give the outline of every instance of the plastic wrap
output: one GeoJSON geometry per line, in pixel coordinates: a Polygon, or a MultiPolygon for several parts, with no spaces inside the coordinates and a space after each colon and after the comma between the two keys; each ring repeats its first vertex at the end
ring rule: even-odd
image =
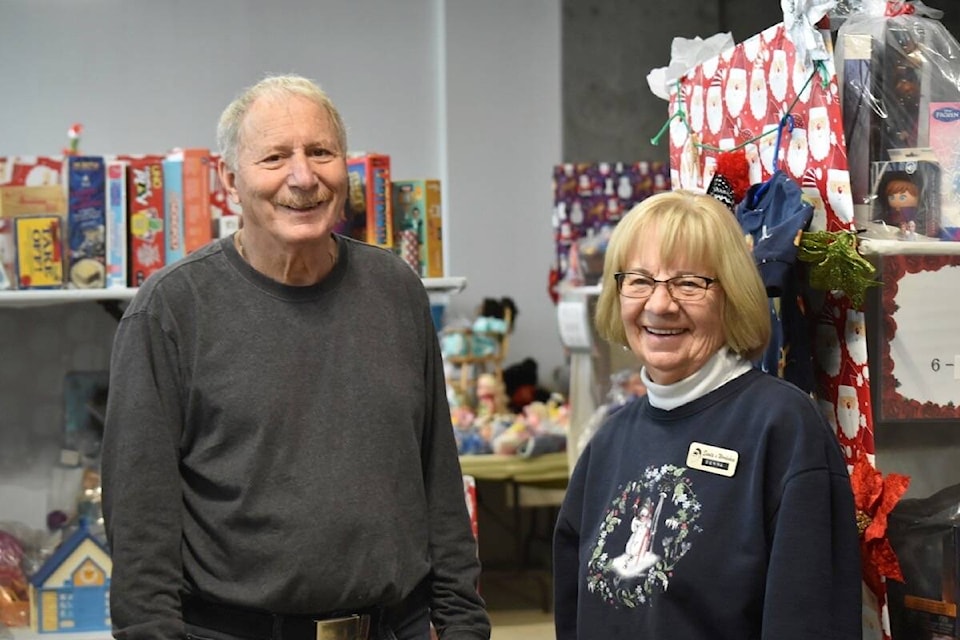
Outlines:
{"type": "Polygon", "coordinates": [[[860,11],[849,15],[838,30],[835,59],[840,82],[844,129],[857,228],[867,230],[867,237],[909,240],[960,240],[960,45],[936,18],[941,13],[918,3],[889,3],[864,0],[860,11]]]}
{"type": "Polygon", "coordinates": [[[810,66],[813,60],[824,60],[830,58],[830,51],[817,25],[824,16],[836,6],[836,0],[780,0],[784,18],[783,23],[796,49],[797,55],[805,66],[810,66]]]}

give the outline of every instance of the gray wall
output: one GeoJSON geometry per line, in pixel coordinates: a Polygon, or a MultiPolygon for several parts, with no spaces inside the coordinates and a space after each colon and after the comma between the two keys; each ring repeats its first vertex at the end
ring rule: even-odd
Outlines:
{"type": "Polygon", "coordinates": [[[783,20],[780,4],[774,0],[728,0],[724,2],[701,0],[674,0],[662,3],[631,0],[563,0],[563,157],[566,162],[669,160],[666,141],[655,147],[649,142],[667,119],[667,103],[650,92],[645,78],[651,69],[668,65],[673,37],[706,38],[718,32],[732,32],[735,41],[739,42],[767,27],[783,20]]]}
{"type": "MultiPolygon", "coordinates": [[[[80,149],[92,154],[163,152],[174,146],[213,146],[215,124],[221,110],[238,91],[270,72],[296,72],[318,79],[338,104],[348,125],[350,148],[391,154],[394,178],[439,177],[444,181],[448,274],[467,277],[468,289],[453,298],[449,316],[472,318],[483,297],[512,297],[520,308],[511,357],[534,357],[549,370],[563,361],[552,304],[545,290],[551,255],[551,166],[560,161],[560,0],[277,0],[268,3],[257,0],[0,0],[0,155],[56,155],[67,143],[67,128],[75,121],[85,125],[80,149]]],[[[62,379],[67,370],[106,368],[115,322],[92,302],[38,309],[0,308],[0,511],[0,521],[16,518],[42,527],[42,503],[62,435],[62,379]]]]}
{"type": "Polygon", "coordinates": [[[390,153],[394,178],[440,177],[444,186],[448,274],[467,277],[467,290],[453,299],[449,317],[472,319],[483,297],[513,297],[520,310],[511,358],[534,357],[548,372],[564,360],[546,287],[552,249],[550,167],[560,161],[560,0],[324,0],[280,0],[270,3],[248,0],[99,0],[93,3],[70,0],[0,0],[0,86],[5,87],[0,113],[0,155],[52,155],[67,144],[66,129],[73,121],[85,124],[81,148],[88,153],[157,153],[175,146],[213,146],[215,124],[221,110],[237,92],[269,72],[296,72],[318,79],[339,106],[348,125],[350,150],[390,153]]]}

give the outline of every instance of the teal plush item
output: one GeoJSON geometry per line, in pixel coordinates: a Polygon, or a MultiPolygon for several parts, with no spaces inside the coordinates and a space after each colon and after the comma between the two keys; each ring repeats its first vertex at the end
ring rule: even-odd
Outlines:
{"type": "Polygon", "coordinates": [[[506,321],[500,318],[485,316],[479,316],[474,322],[472,328],[474,332],[481,333],[490,333],[503,334],[507,332],[507,325],[506,321]]]}
{"type": "Polygon", "coordinates": [[[441,337],[441,352],[446,357],[467,355],[468,352],[467,343],[462,333],[449,333],[441,337]]]}
{"type": "Polygon", "coordinates": [[[485,335],[474,335],[472,342],[472,356],[484,356],[493,355],[497,352],[498,344],[493,338],[485,335]]]}

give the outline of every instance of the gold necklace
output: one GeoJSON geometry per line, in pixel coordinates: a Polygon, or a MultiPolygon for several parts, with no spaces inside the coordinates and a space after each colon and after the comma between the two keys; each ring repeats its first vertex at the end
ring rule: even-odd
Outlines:
{"type": "MultiPolygon", "coordinates": [[[[331,270],[337,264],[339,250],[338,243],[334,237],[332,246],[328,251],[328,255],[330,259],[331,270]]],[[[242,241],[242,228],[235,233],[235,244],[241,258],[249,262],[245,253],[242,241]]]]}
{"type": "Polygon", "coordinates": [[[241,258],[246,261],[246,258],[242,242],[242,228],[236,232],[235,237],[236,243],[236,247],[241,258]]]}

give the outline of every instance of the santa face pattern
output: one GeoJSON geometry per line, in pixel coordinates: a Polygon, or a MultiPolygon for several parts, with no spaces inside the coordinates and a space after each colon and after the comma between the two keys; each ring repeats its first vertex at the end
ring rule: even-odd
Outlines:
{"type": "Polygon", "coordinates": [[[855,388],[848,385],[839,385],[838,389],[837,420],[840,428],[847,439],[853,440],[856,436],[861,426],[861,413],[859,407],[859,402],[855,388]]]}
{"type": "Polygon", "coordinates": [[[858,365],[865,365],[867,361],[866,327],[864,313],[850,308],[847,312],[847,317],[845,331],[845,341],[846,347],[852,361],[858,365]]]}
{"type": "Polygon", "coordinates": [[[61,184],[63,157],[23,156],[13,156],[11,157],[0,157],[0,185],[23,186],[56,186],[61,184]]]}
{"type": "Polygon", "coordinates": [[[816,334],[816,340],[817,360],[821,368],[828,376],[833,377],[837,376],[840,371],[841,359],[841,353],[839,340],[836,329],[832,324],[818,324],[816,334]]]}
{"type": "Polygon", "coordinates": [[[790,139],[787,154],[787,164],[790,173],[794,178],[799,180],[802,176],[807,167],[807,161],[809,156],[806,130],[801,128],[795,128],[790,134],[790,139]]]}
{"type": "MultiPolygon", "coordinates": [[[[783,171],[801,185],[804,196],[815,207],[811,229],[832,231],[853,230],[853,209],[837,80],[832,58],[825,59],[826,83],[811,65],[804,65],[781,24],[771,27],[688,72],[680,81],[682,89],[671,102],[671,113],[680,99],[689,104],[680,105],[689,112],[696,88],[703,94],[704,116],[701,129],[691,128],[692,137],[700,144],[693,154],[685,142],[670,146],[671,173],[679,182],[682,173],[685,188],[705,192],[717,161],[706,171],[707,159],[718,155],[722,140],[746,151],[748,177],[753,184],[769,179],[776,171],[783,171]]],[[[817,324],[814,349],[823,397],[833,405],[834,422],[850,463],[858,451],[873,452],[869,381],[864,343],[855,318],[848,319],[849,300],[828,293],[822,311],[830,316],[817,324]],[[842,411],[838,389],[846,386],[842,411]]]]}
{"type": "MultiPolygon", "coordinates": [[[[841,112],[832,61],[825,61],[831,76],[825,88],[815,70],[797,62],[797,55],[782,26],[770,28],[693,69],[681,79],[680,89],[671,100],[671,114],[681,107],[688,115],[686,122],[670,121],[671,167],[684,187],[703,192],[709,184],[704,181],[713,173],[704,170],[705,158],[717,155],[709,147],[720,148],[719,140],[729,139],[736,146],[752,143],[759,153],[751,153],[760,166],[751,165],[749,177],[753,183],[765,180],[778,170],[783,170],[799,182],[809,169],[818,170],[820,192],[827,195],[826,182],[829,169],[846,170],[841,112]],[[695,154],[696,167],[681,167],[688,141],[688,130],[702,147],[695,154]],[[776,148],[780,120],[793,104],[793,123],[787,122],[779,136],[780,148],[776,148]],[[693,176],[697,183],[688,182],[693,176]]],[[[836,215],[841,221],[830,224],[830,230],[849,227],[852,222],[852,202],[841,195],[850,188],[837,185],[834,199],[824,198],[828,222],[836,215]],[[834,201],[840,208],[839,213],[833,210],[834,201]]],[[[833,173],[835,181],[846,174],[833,173]]]]}
{"type": "Polygon", "coordinates": [[[843,227],[848,227],[853,220],[854,210],[850,187],[849,170],[831,169],[828,171],[827,188],[827,197],[830,207],[839,220],[844,223],[843,227]]]}
{"type": "Polygon", "coordinates": [[[750,82],[750,110],[751,114],[755,119],[760,120],[766,115],[768,107],[767,100],[768,100],[767,83],[763,67],[760,65],[755,65],[752,70],[750,82]]]}
{"type": "Polygon", "coordinates": [[[830,132],[828,115],[825,107],[812,107],[809,113],[808,138],[808,144],[811,156],[814,160],[821,161],[826,158],[830,150],[830,132]]]}
{"type": "Polygon", "coordinates": [[[762,167],[766,175],[772,175],[775,170],[775,152],[776,132],[778,128],[777,123],[769,123],[764,125],[762,130],[763,134],[759,141],[760,155],[762,167]]]}
{"type": "Polygon", "coordinates": [[[725,88],[725,95],[726,107],[729,115],[733,118],[739,117],[745,103],[747,94],[747,81],[746,70],[741,68],[731,68],[729,71],[725,88]]]}
{"type": "Polygon", "coordinates": [[[772,52],[772,60],[769,73],[769,85],[770,91],[774,99],[779,102],[783,102],[786,96],[788,85],[788,74],[786,52],[781,49],[772,52]]]}
{"type": "Polygon", "coordinates": [[[704,88],[699,85],[693,88],[690,104],[690,124],[692,129],[696,131],[702,130],[704,121],[704,111],[705,107],[704,100],[704,88]]]}
{"type": "Polygon", "coordinates": [[[722,124],[723,114],[723,108],[721,96],[721,88],[719,84],[708,86],[706,97],[706,108],[707,122],[710,132],[715,135],[719,133],[722,124]]]}
{"type": "Polygon", "coordinates": [[[811,86],[812,82],[809,71],[800,60],[795,59],[793,66],[792,79],[793,91],[797,96],[800,103],[805,104],[809,101],[811,93],[811,86]]]}

